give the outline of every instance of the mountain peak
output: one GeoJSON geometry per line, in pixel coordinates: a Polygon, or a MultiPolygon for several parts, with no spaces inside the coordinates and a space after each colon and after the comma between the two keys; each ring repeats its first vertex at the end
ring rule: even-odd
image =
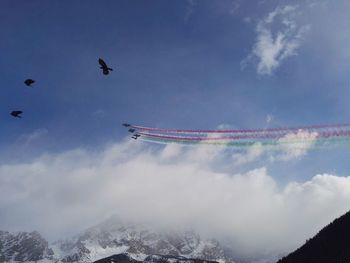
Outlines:
{"type": "Polygon", "coordinates": [[[232,258],[228,256],[227,251],[217,240],[204,238],[192,230],[174,231],[170,231],[143,224],[139,224],[125,223],[114,217],[102,223],[88,229],[79,235],[69,239],[57,241],[50,245],[38,232],[21,232],[13,234],[5,231],[0,231],[0,263],[9,262],[25,262],[34,261],[44,263],[91,263],[115,254],[114,259],[118,258],[123,261],[113,261],[116,262],[176,262],[182,263],[200,262],[233,262],[232,258]]]}
{"type": "Polygon", "coordinates": [[[127,253],[136,259],[143,260],[150,255],[169,255],[177,257],[196,258],[204,258],[210,260],[233,262],[231,258],[227,256],[223,247],[216,240],[203,238],[192,230],[180,231],[167,231],[156,229],[147,225],[141,224],[124,224],[121,220],[112,218],[94,227],[90,228],[80,235],[70,240],[57,242],[54,250],[59,254],[64,255],[62,261],[67,262],[84,261],[86,260],[92,262],[98,259],[109,256],[113,254],[127,253]]]}

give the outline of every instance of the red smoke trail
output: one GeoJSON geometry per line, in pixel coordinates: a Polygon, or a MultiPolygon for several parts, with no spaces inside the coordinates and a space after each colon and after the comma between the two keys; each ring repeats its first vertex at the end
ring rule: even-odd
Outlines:
{"type": "Polygon", "coordinates": [[[129,126],[140,131],[158,132],[163,133],[188,133],[201,134],[205,134],[220,133],[218,134],[227,133],[252,133],[275,132],[280,132],[282,131],[289,132],[301,130],[309,130],[326,129],[326,128],[330,129],[334,129],[346,127],[350,127],[350,124],[327,124],[323,125],[313,125],[309,126],[291,127],[270,128],[262,129],[243,129],[221,130],[197,130],[175,129],[165,129],[148,127],[133,125],[129,126]]]}
{"type": "MultiPolygon", "coordinates": [[[[269,133],[263,134],[246,134],[230,136],[220,137],[184,137],[168,135],[156,134],[152,133],[138,132],[138,134],[149,137],[171,140],[186,141],[220,141],[231,140],[254,139],[277,139],[286,138],[283,136],[290,134],[298,135],[296,133],[286,133],[282,135],[280,134],[269,133]]],[[[323,131],[317,132],[317,138],[321,138],[340,137],[340,136],[345,137],[350,136],[350,130],[339,130],[335,131],[323,131]]],[[[303,139],[306,140],[308,139],[303,139]]]]}

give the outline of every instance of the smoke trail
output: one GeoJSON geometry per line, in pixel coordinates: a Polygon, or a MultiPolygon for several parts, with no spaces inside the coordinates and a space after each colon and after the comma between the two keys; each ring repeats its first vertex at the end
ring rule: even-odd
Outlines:
{"type": "MultiPolygon", "coordinates": [[[[292,133],[276,134],[272,133],[256,134],[245,134],[232,136],[214,137],[192,137],[178,136],[168,135],[156,134],[152,133],[138,132],[138,134],[149,137],[157,138],[162,139],[182,141],[220,141],[231,140],[254,139],[280,139],[289,134],[298,134],[296,133],[292,133]]],[[[347,137],[350,136],[350,130],[339,130],[337,131],[322,131],[317,133],[317,137],[320,138],[343,137],[347,137]]]]}
{"type": "Polygon", "coordinates": [[[153,128],[134,125],[130,125],[134,133],[133,138],[145,141],[164,144],[175,143],[185,145],[206,145],[227,146],[237,148],[244,148],[258,146],[275,148],[279,146],[286,146],[296,148],[300,148],[311,147],[324,148],[328,148],[334,146],[346,145],[350,140],[350,124],[337,124],[333,125],[318,125],[294,127],[273,128],[263,129],[247,129],[225,130],[195,130],[173,129],[167,129],[153,128]]]}
{"type": "Polygon", "coordinates": [[[170,143],[177,143],[187,145],[200,145],[198,144],[215,145],[233,146],[242,147],[248,147],[256,145],[269,146],[287,145],[300,144],[312,142],[319,145],[323,144],[332,143],[337,143],[350,142],[350,137],[332,137],[334,138],[326,137],[322,137],[314,139],[313,138],[307,139],[309,138],[304,138],[300,139],[300,138],[280,140],[260,141],[188,141],[169,139],[159,138],[157,137],[143,136],[139,139],[142,140],[151,142],[170,143]]]}
{"type": "Polygon", "coordinates": [[[350,124],[324,124],[322,125],[301,126],[297,127],[287,127],[259,129],[242,129],[220,130],[194,130],[188,129],[190,130],[182,129],[166,129],[147,127],[135,125],[131,125],[129,126],[139,131],[159,132],[162,133],[173,133],[204,134],[219,133],[217,134],[226,133],[253,133],[276,132],[282,132],[280,131],[291,132],[301,130],[305,130],[310,131],[322,129],[337,129],[346,127],[350,127],[350,124]]]}

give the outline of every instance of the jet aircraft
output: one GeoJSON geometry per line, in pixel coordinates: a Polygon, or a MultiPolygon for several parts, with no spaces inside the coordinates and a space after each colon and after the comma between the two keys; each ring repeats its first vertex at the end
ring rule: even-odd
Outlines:
{"type": "Polygon", "coordinates": [[[131,138],[135,140],[139,139],[137,138],[141,136],[140,134],[134,134],[131,138]]]}

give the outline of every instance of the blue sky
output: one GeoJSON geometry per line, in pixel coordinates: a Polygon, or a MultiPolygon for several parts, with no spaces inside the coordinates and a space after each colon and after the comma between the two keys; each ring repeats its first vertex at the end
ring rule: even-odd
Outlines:
{"type": "Polygon", "coordinates": [[[344,0],[331,5],[326,1],[271,1],[247,2],[246,1],[92,1],[87,4],[79,1],[2,1],[0,22],[2,58],[0,64],[2,75],[1,102],[0,106],[2,125],[0,140],[2,160],[22,160],[48,152],[55,152],[76,147],[97,148],[112,140],[119,140],[125,136],[125,131],[119,124],[123,122],[170,128],[215,128],[219,125],[224,124],[239,128],[247,128],[285,126],[347,122],[349,111],[347,98],[349,94],[348,62],[350,58],[347,9],[350,5],[344,0]],[[271,31],[272,41],[276,41],[278,32],[285,34],[285,48],[288,43],[299,42],[287,58],[275,57],[278,66],[259,71],[259,57],[253,54],[259,39],[259,24],[271,31]],[[116,70],[110,75],[104,77],[98,69],[97,60],[101,56],[116,70]],[[19,120],[11,118],[8,114],[12,109],[23,109],[25,118],[19,120]],[[30,77],[37,81],[33,88],[24,87],[23,80],[30,77]],[[262,25],[264,20],[273,12],[280,12],[269,25],[262,25]],[[289,6],[295,9],[283,14],[282,9],[289,6]],[[294,28],[282,24],[287,18],[294,28]],[[29,144],[22,143],[33,136],[29,144]]]}
{"type": "MultiPolygon", "coordinates": [[[[91,158],[107,153],[111,144],[124,144],[127,134],[121,123],[125,122],[154,127],[188,129],[214,129],[220,126],[239,128],[256,128],[341,123],[349,123],[350,52],[349,1],[341,0],[336,2],[307,0],[303,1],[271,0],[254,1],[232,0],[211,1],[204,0],[162,1],[158,0],[140,1],[127,0],[121,1],[19,1],[3,0],[0,4],[0,61],[1,77],[0,100],[0,178],[5,186],[9,175],[15,186],[22,183],[16,180],[17,169],[45,165],[46,158],[56,164],[71,154],[81,160],[79,149],[91,158]],[[100,56],[115,70],[108,76],[101,75],[97,61],[100,56]],[[14,119],[8,113],[18,109],[24,110],[23,119],[14,119]],[[31,89],[22,83],[28,77],[37,81],[31,89]]],[[[265,167],[269,176],[282,186],[292,182],[312,182],[314,175],[327,173],[338,177],[349,176],[348,147],[313,150],[284,162],[274,155],[257,152],[238,153],[233,150],[225,153],[225,158],[216,164],[216,171],[248,173],[254,169],[265,167]],[[232,159],[241,164],[235,166],[232,159]]],[[[12,209],[10,201],[0,206],[0,211],[9,215],[0,222],[0,228],[17,229],[23,222],[15,226],[10,223],[21,213],[12,209]]],[[[143,144],[141,155],[158,150],[167,152],[175,151],[143,144]]],[[[84,226],[89,226],[98,217],[91,217],[84,226]]],[[[318,226],[324,225],[330,219],[328,214],[318,226]]],[[[127,160],[137,153],[131,148],[127,160]]],[[[80,169],[89,167],[88,162],[82,162],[80,169]]],[[[67,167],[76,167],[66,160],[67,167]]],[[[33,215],[32,222],[41,222],[33,215]]],[[[126,146],[134,148],[138,142],[126,146]]],[[[161,156],[156,153],[151,159],[161,156]]],[[[73,223],[69,229],[76,227],[73,223]]]]}

